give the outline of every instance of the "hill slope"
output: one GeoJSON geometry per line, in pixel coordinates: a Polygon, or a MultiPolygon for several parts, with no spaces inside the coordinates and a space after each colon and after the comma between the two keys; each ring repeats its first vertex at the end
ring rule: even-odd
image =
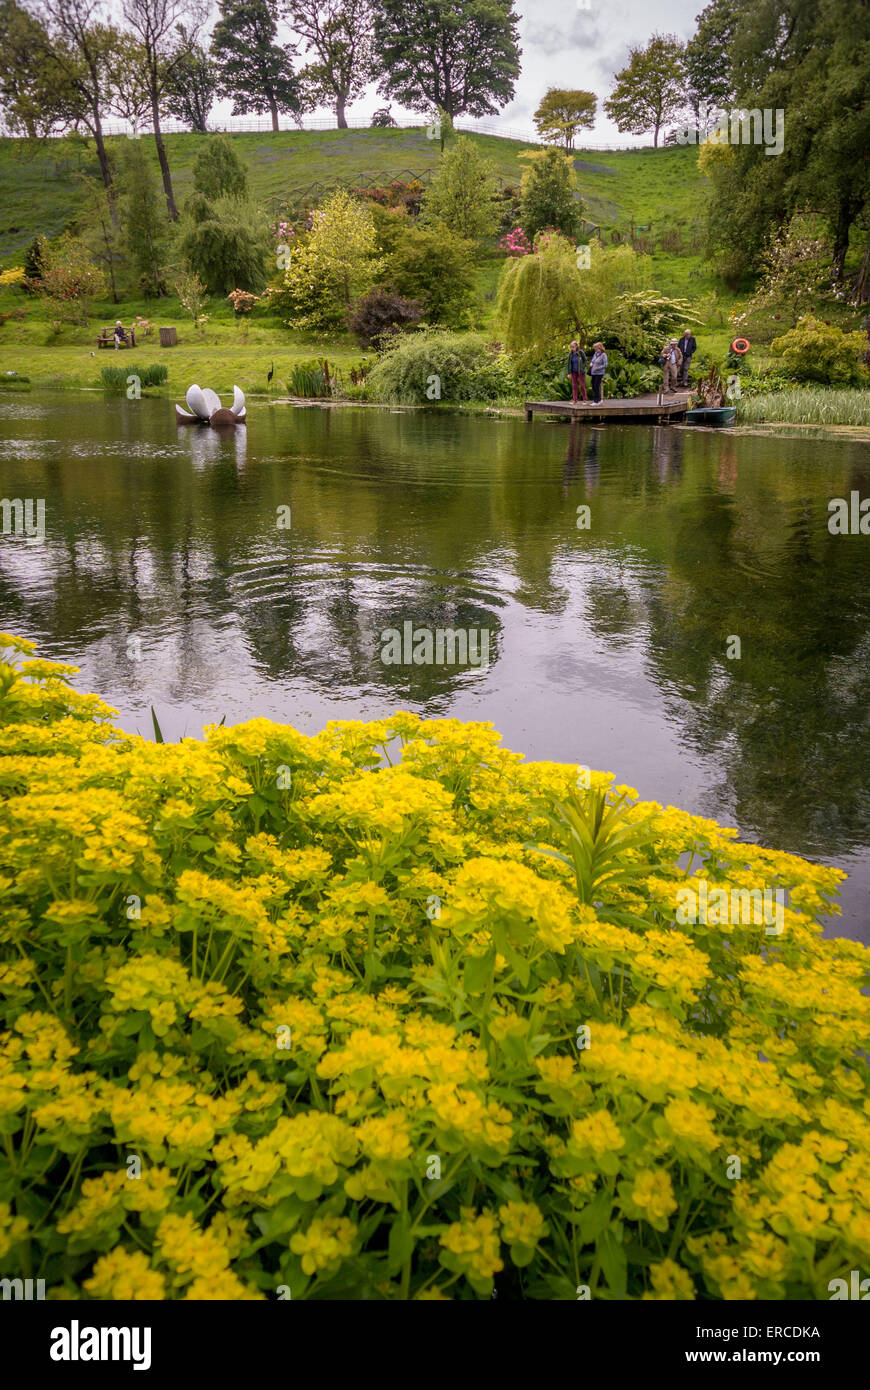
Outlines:
{"type": "MultiPolygon", "coordinates": [[[[229,136],[247,167],[253,195],[260,200],[284,200],[289,194],[317,196],[318,186],[342,181],[387,182],[395,178],[426,177],[433,172],[439,157],[439,144],[421,128],[234,134],[229,136]]],[[[691,147],[672,147],[658,150],[574,151],[579,185],[588,218],[606,229],[629,233],[631,226],[650,227],[655,240],[666,229],[680,223],[687,234],[704,217],[705,181],[697,167],[697,152],[691,147]]],[[[37,232],[55,236],[74,217],[82,195],[78,174],[98,172],[94,151],[71,139],[46,141],[34,154],[22,141],[2,139],[0,151],[0,262],[13,263],[37,232]]],[[[178,202],[181,206],[192,188],[192,168],[204,136],[184,133],[165,137],[178,202]]],[[[492,161],[499,179],[518,184],[526,164],[518,155],[534,146],[498,137],[473,134],[471,138],[492,161]]],[[[126,143],[126,137],[109,137],[108,147],[118,152],[126,143]]],[[[153,138],[140,137],[157,165],[153,138]]]]}

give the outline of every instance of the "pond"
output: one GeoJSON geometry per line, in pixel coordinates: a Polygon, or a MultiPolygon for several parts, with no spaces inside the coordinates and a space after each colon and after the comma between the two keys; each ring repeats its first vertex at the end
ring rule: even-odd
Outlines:
{"type": "Polygon", "coordinates": [[[119,709],[122,727],[151,736],[152,705],[166,738],[200,734],[204,723],[268,716],[313,734],[330,718],[376,718],[402,708],[437,717],[492,721],[508,746],[528,756],[606,768],[648,797],[736,826],[743,837],[839,865],[850,873],[834,932],[870,941],[870,536],[830,534],[828,500],[870,495],[870,445],[842,439],[774,438],[675,427],[566,425],[512,418],[249,403],[248,428],[225,432],[175,427],[172,402],[61,393],[0,396],[0,496],[44,501],[44,540],[0,535],[0,627],[37,640],[41,655],[79,664],[78,689],[96,691],[119,709]],[[414,663],[438,629],[469,637],[464,665],[459,640],[433,645],[434,662],[414,663]]]}

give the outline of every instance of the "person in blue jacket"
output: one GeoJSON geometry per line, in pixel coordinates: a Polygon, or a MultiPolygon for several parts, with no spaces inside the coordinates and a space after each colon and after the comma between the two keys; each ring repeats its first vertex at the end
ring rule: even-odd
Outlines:
{"type": "Polygon", "coordinates": [[[587,361],[585,353],[580,349],[577,341],[571,341],[568,362],[568,372],[571,379],[573,400],[576,404],[578,400],[578,386],[584,403],[588,400],[585,383],[585,376],[587,369],[587,361]]]}

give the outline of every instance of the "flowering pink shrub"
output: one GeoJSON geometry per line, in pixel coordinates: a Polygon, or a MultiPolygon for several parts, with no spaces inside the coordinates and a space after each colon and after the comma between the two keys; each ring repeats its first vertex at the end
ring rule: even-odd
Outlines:
{"type": "Polygon", "coordinates": [[[526,255],[532,253],[532,246],[523,230],[518,227],[501,238],[499,244],[508,256],[515,257],[526,255]]]}

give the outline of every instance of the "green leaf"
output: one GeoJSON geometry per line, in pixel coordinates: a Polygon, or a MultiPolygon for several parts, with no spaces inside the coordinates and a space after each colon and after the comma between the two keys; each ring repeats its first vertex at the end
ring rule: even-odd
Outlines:
{"type": "Polygon", "coordinates": [[[214,848],[214,842],[208,837],[202,834],[198,834],[191,837],[189,841],[189,846],[198,852],[203,852],[214,848]]]}
{"type": "Polygon", "coordinates": [[[601,1267],[610,1289],[617,1298],[625,1298],[627,1279],[627,1255],[623,1245],[612,1228],[608,1228],[600,1234],[597,1244],[597,1249],[601,1262],[601,1267]]]}
{"type": "Polygon", "coordinates": [[[415,1237],[411,1232],[409,1220],[406,1214],[396,1218],[391,1226],[388,1245],[388,1272],[392,1275],[396,1274],[406,1263],[411,1256],[416,1242],[415,1237]]]}
{"type": "Polygon", "coordinates": [[[467,961],[463,974],[463,987],[467,995],[481,993],[486,987],[491,977],[495,962],[495,948],[491,947],[483,956],[472,957],[467,961]]]}

